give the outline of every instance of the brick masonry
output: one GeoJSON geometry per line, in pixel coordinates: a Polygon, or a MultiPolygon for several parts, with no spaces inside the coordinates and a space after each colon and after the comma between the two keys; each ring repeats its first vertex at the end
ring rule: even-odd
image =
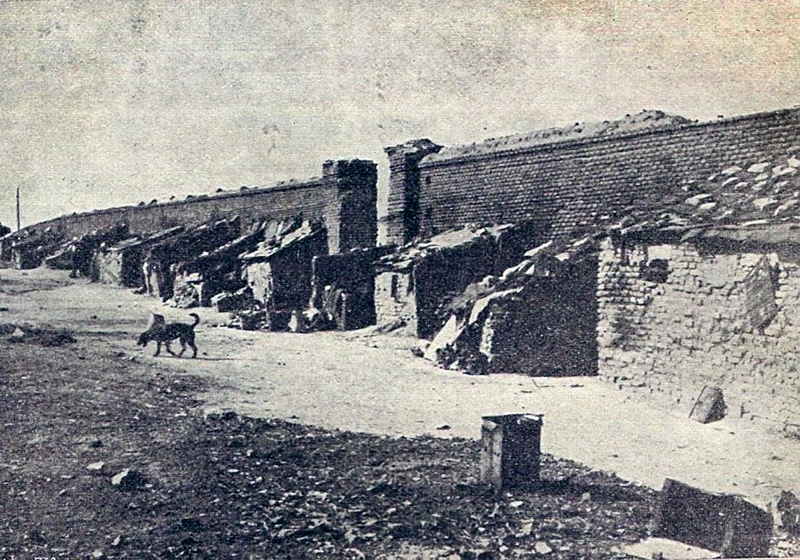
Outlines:
{"type": "Polygon", "coordinates": [[[336,253],[355,247],[373,247],[377,237],[376,199],[377,195],[377,166],[373,162],[358,160],[327,161],[323,166],[323,177],[305,182],[280,184],[267,188],[251,189],[206,196],[193,197],[186,200],[149,205],[122,207],[65,216],[36,224],[24,229],[40,231],[48,227],[59,230],[69,237],[81,235],[93,230],[106,228],[122,221],[128,222],[131,232],[155,231],[179,225],[191,226],[211,221],[239,216],[245,223],[253,221],[291,219],[300,214],[307,219],[316,218],[323,219],[329,231],[329,252],[336,253]]]}
{"type": "Polygon", "coordinates": [[[796,351],[800,343],[800,268],[796,255],[761,252],[750,249],[745,252],[713,252],[690,244],[658,245],[613,243],[607,240],[601,247],[597,285],[599,317],[598,327],[599,375],[622,386],[635,387],[669,398],[689,411],[704,385],[719,386],[723,391],[729,415],[765,420],[792,431],[800,429],[800,357],[796,351]],[[654,260],[668,263],[666,278],[646,278],[654,260]]]}
{"type": "MultiPolygon", "coordinates": [[[[389,215],[381,219],[395,221],[394,233],[389,235],[388,243],[402,241],[403,235],[397,232],[397,216],[415,211],[419,223],[416,228],[423,237],[469,223],[505,223],[529,220],[538,225],[541,241],[593,225],[599,217],[691,181],[701,180],[729,165],[769,159],[800,143],[800,109],[790,109],[704,123],[692,123],[602,137],[577,139],[515,149],[512,145],[502,151],[445,158],[430,156],[415,162],[418,173],[407,163],[413,156],[414,142],[387,150],[392,175],[389,185],[389,215]],[[404,200],[414,202],[405,193],[419,189],[417,209],[401,206],[404,200]]],[[[432,149],[427,142],[419,148],[419,153],[427,155],[432,149]]]]}

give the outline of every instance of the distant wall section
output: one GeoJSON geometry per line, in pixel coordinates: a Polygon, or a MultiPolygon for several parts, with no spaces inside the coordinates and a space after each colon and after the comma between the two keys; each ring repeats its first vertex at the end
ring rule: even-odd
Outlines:
{"type": "Polygon", "coordinates": [[[81,235],[96,229],[106,228],[123,221],[128,223],[131,232],[155,231],[179,225],[190,226],[214,220],[227,219],[238,216],[244,221],[289,219],[301,214],[307,219],[316,218],[324,221],[329,233],[329,251],[335,253],[358,247],[373,247],[377,237],[376,197],[377,193],[377,166],[374,162],[359,160],[325,161],[322,177],[303,182],[280,184],[271,187],[245,190],[214,195],[193,197],[186,200],[148,205],[121,207],[61,217],[29,226],[26,230],[40,231],[49,227],[62,232],[69,237],[81,235]]]}

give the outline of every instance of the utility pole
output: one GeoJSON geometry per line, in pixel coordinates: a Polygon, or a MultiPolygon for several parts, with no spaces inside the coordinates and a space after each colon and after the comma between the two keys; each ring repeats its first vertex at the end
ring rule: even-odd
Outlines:
{"type": "Polygon", "coordinates": [[[20,223],[20,188],[18,185],[16,193],[16,211],[17,231],[21,230],[20,223]]]}

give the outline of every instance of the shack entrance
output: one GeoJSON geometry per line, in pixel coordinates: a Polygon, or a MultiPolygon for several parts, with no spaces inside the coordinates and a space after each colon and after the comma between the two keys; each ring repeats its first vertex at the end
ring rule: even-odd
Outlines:
{"type": "Polygon", "coordinates": [[[593,256],[573,266],[567,274],[560,274],[532,279],[520,296],[496,307],[489,313],[483,327],[481,351],[488,359],[488,371],[493,372],[515,372],[538,376],[597,376],[598,347],[597,342],[598,308],[596,295],[597,259],[593,256]]]}

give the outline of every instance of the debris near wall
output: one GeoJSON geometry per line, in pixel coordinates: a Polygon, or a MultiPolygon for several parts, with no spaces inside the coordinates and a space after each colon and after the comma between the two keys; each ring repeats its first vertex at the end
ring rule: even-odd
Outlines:
{"type": "Polygon", "coordinates": [[[5,242],[10,244],[11,259],[16,269],[30,269],[39,267],[45,258],[56,250],[64,242],[64,236],[58,231],[49,227],[40,231],[33,229],[14,234],[5,242]]]}
{"type": "Polygon", "coordinates": [[[596,243],[594,238],[586,237],[575,242],[547,243],[526,253],[526,257],[516,265],[505,270],[501,277],[489,276],[468,287],[461,295],[450,302],[451,317],[428,346],[423,356],[442,367],[478,374],[501,372],[517,372],[535,375],[587,375],[596,372],[596,346],[594,342],[596,321],[593,304],[596,268],[596,243]]]}
{"type": "Polygon", "coordinates": [[[420,241],[403,246],[395,252],[379,259],[375,266],[376,277],[376,311],[379,325],[399,319],[405,320],[420,338],[430,338],[443,326],[450,314],[447,306],[452,299],[458,297],[470,283],[476,282],[487,275],[497,273],[520,259],[529,238],[536,236],[526,224],[506,224],[486,227],[471,226],[445,232],[425,241],[420,241]]]}
{"type": "Polygon", "coordinates": [[[72,277],[80,276],[89,278],[94,281],[99,280],[100,273],[95,256],[105,244],[115,244],[129,236],[129,228],[127,223],[121,222],[111,227],[90,232],[64,244],[52,255],[44,260],[44,264],[50,268],[66,270],[70,270],[72,277]]]}
{"type": "Polygon", "coordinates": [[[98,280],[102,282],[143,289],[144,283],[143,269],[142,265],[146,250],[156,244],[181,233],[186,229],[181,225],[171,228],[153,233],[146,233],[135,236],[111,245],[101,246],[95,255],[95,266],[98,271],[98,280]]]}
{"type": "Polygon", "coordinates": [[[193,260],[177,263],[174,293],[172,304],[178,307],[208,306],[212,305],[220,310],[220,301],[225,311],[245,308],[252,297],[242,276],[243,262],[240,257],[256,248],[264,239],[268,223],[256,222],[242,235],[212,251],[203,254],[193,260]],[[224,294],[228,296],[214,302],[215,296],[224,294]],[[232,297],[235,292],[238,296],[232,297]]]}
{"type": "Polygon", "coordinates": [[[243,275],[256,303],[267,313],[266,324],[270,330],[287,330],[293,312],[305,309],[311,297],[312,260],[315,256],[326,255],[328,251],[327,231],[322,221],[296,219],[279,223],[268,233],[275,232],[257,245],[256,249],[243,255],[243,275]]]}
{"type": "Polygon", "coordinates": [[[234,218],[230,220],[222,220],[192,228],[155,244],[148,251],[143,261],[145,292],[158,297],[165,301],[169,300],[174,294],[174,283],[177,265],[182,262],[192,260],[205,252],[213,250],[238,237],[240,233],[240,218],[234,218]]]}

